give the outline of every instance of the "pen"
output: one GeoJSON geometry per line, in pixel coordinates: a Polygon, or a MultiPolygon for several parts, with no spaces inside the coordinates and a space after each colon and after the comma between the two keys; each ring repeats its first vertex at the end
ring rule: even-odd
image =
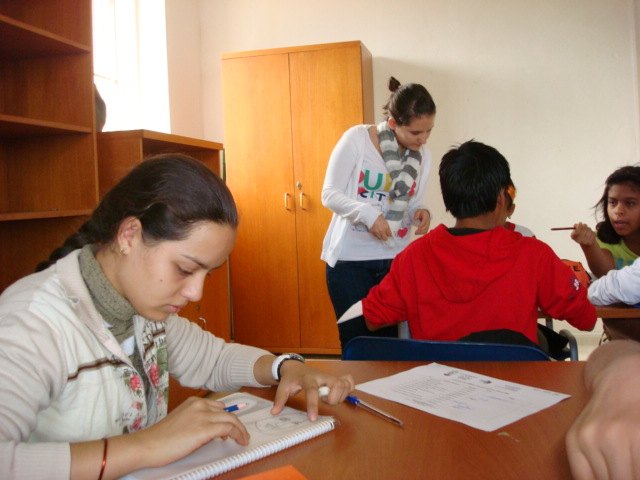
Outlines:
{"type": "Polygon", "coordinates": [[[403,426],[403,422],[397,418],[383,411],[360,399],[354,395],[348,395],[346,398],[347,401],[358,407],[360,407],[370,412],[380,416],[386,420],[392,423],[402,427],[403,426]]]}
{"type": "Polygon", "coordinates": [[[573,227],[555,227],[551,228],[551,231],[570,230],[572,230],[575,228],[573,227]]]}
{"type": "MultiPolygon", "coordinates": [[[[371,413],[377,414],[386,420],[399,426],[403,426],[403,422],[397,418],[383,411],[360,399],[354,395],[347,395],[346,400],[356,406],[363,408],[371,413]]],[[[319,397],[324,397],[328,395],[330,390],[328,386],[323,386],[319,387],[319,397]]]]}
{"type": "Polygon", "coordinates": [[[241,409],[246,407],[246,403],[240,403],[232,405],[224,408],[224,411],[229,412],[233,412],[241,409]]]}

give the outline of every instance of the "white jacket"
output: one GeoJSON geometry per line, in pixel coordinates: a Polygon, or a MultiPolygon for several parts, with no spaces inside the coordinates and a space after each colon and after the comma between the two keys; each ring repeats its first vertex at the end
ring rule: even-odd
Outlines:
{"type": "Polygon", "coordinates": [[[608,305],[621,302],[632,305],[640,302],[640,258],[634,261],[632,265],[623,268],[619,270],[611,270],[604,276],[597,279],[589,286],[588,293],[589,300],[596,305],[608,305]]]}
{"type": "MultiPolygon", "coordinates": [[[[340,256],[344,237],[350,224],[361,223],[370,228],[381,213],[377,208],[370,204],[358,200],[359,171],[362,171],[366,149],[366,143],[369,139],[368,125],[358,125],[348,129],[343,135],[336,145],[329,160],[322,191],[322,204],[334,212],[327,232],[324,239],[321,257],[329,266],[334,267],[340,256]]],[[[431,153],[424,145],[421,150],[422,160],[415,194],[411,198],[405,217],[412,218],[417,209],[426,208],[423,204],[427,181],[431,166],[431,153]]],[[[392,250],[394,256],[408,244],[409,240],[408,234],[405,243],[392,250]]]]}
{"type": "MultiPolygon", "coordinates": [[[[70,442],[98,439],[154,423],[166,415],[166,399],[158,399],[159,409],[146,404],[144,391],[139,399],[130,385],[131,375],[138,374],[94,307],[78,266],[78,250],[68,255],[46,270],[23,278],[5,290],[0,297],[0,478],[68,479],[70,474],[70,442]]],[[[166,373],[150,382],[158,385],[157,394],[162,396],[168,380],[166,364],[168,359],[168,372],[186,386],[203,387],[213,390],[232,390],[244,385],[260,386],[253,375],[253,365],[258,358],[269,353],[264,350],[226,342],[202,331],[197,325],[174,315],[165,322],[150,322],[137,315],[134,319],[136,341],[141,345],[145,335],[166,373]]]]}

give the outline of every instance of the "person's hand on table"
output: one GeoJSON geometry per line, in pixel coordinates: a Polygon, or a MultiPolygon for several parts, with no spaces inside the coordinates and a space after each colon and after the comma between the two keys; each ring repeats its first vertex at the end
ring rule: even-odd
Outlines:
{"type": "Polygon", "coordinates": [[[275,415],[281,412],[288,399],[301,391],[305,391],[307,407],[307,413],[310,420],[317,420],[320,394],[318,389],[322,386],[327,386],[330,390],[328,395],[321,399],[331,405],[336,405],[344,401],[347,395],[355,389],[355,383],[350,374],[339,377],[321,372],[299,362],[289,361],[282,364],[282,376],[275,395],[274,404],[271,413],[275,415]]]}

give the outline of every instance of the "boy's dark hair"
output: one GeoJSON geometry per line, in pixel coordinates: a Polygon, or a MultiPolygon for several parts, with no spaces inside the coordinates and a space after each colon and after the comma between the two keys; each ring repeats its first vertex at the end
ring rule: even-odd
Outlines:
{"type": "Polygon", "coordinates": [[[443,156],[439,169],[440,182],[443,199],[446,209],[458,219],[470,218],[491,212],[496,208],[498,195],[502,189],[507,189],[512,183],[509,165],[505,157],[492,147],[476,141],[470,140],[449,151],[443,156]]]}
{"type": "Polygon", "coordinates": [[[43,270],[72,251],[88,244],[106,245],[113,241],[121,223],[125,218],[133,216],[139,219],[142,225],[142,234],[145,242],[152,244],[168,240],[181,240],[187,237],[195,224],[201,221],[209,221],[236,228],[238,224],[238,215],[232,195],[222,180],[202,163],[191,157],[180,154],[161,154],[149,158],[137,165],[106,194],[87,221],[44,261],[36,267],[36,271],[43,270]]]}
{"type": "Polygon", "coordinates": [[[604,219],[596,225],[597,237],[603,242],[611,244],[616,244],[620,242],[621,238],[615,231],[612,225],[607,211],[608,201],[608,196],[611,186],[623,184],[628,186],[634,190],[640,192],[640,166],[625,166],[616,170],[606,179],[604,193],[598,202],[595,206],[596,212],[600,210],[604,219]]]}

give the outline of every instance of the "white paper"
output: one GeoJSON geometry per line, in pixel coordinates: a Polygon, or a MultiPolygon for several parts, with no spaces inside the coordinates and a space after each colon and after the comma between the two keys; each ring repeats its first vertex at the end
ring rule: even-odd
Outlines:
{"type": "Polygon", "coordinates": [[[464,370],[434,363],[418,367],[387,377],[356,385],[358,390],[384,398],[486,431],[493,431],[527,416],[549,407],[571,396],[555,392],[506,381],[464,370]]]}
{"type": "Polygon", "coordinates": [[[363,315],[363,310],[362,301],[359,301],[354,304],[337,320],[337,324],[340,324],[358,317],[363,315]]]}

